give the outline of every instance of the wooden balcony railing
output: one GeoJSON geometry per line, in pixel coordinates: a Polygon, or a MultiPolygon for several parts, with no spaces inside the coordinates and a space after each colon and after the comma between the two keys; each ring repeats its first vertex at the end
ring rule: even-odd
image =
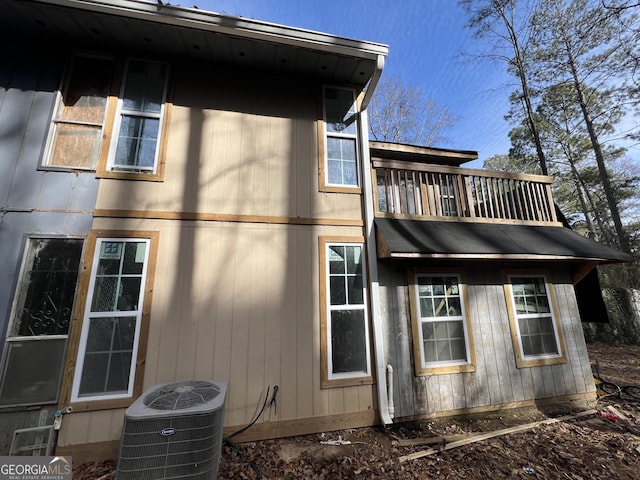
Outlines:
{"type": "Polygon", "coordinates": [[[395,217],[418,216],[436,220],[537,224],[558,224],[551,192],[552,177],[524,174],[517,174],[389,160],[375,160],[373,162],[373,172],[376,189],[376,215],[395,217]]]}

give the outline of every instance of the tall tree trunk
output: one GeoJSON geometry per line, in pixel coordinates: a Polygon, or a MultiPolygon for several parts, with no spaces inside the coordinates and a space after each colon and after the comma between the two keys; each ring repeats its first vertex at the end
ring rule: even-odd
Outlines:
{"type": "Polygon", "coordinates": [[[520,80],[522,89],[525,113],[528,127],[533,138],[542,173],[544,175],[548,175],[547,163],[537,126],[535,120],[527,78],[525,64],[514,25],[508,17],[505,11],[505,3],[495,0],[492,1],[494,7],[499,14],[508,32],[509,37],[514,53],[514,59],[517,71],[517,75],[520,80]]]}
{"type": "Polygon", "coordinates": [[[587,130],[590,138],[596,161],[606,200],[609,207],[617,238],[619,247],[624,253],[631,253],[630,244],[623,226],[614,192],[610,180],[609,174],[606,168],[603,152],[587,104],[581,82],[580,81],[572,51],[570,44],[565,39],[565,46],[567,50],[568,58],[574,85],[587,130]]]}

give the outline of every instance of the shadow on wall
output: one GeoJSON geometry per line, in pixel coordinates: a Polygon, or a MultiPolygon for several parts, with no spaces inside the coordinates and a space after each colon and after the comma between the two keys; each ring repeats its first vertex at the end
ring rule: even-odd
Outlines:
{"type": "Polygon", "coordinates": [[[609,318],[609,323],[602,323],[584,322],[582,326],[587,343],[600,342],[616,345],[624,344],[631,345],[640,345],[640,291],[635,289],[611,288],[603,288],[602,292],[609,318]]]}

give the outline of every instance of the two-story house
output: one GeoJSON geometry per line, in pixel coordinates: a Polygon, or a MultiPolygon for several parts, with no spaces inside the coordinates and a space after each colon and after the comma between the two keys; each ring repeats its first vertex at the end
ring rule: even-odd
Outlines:
{"type": "Polygon", "coordinates": [[[252,419],[268,390],[278,391],[269,409],[246,435],[259,438],[377,423],[372,350],[361,343],[371,334],[364,262],[366,233],[362,207],[364,172],[368,159],[366,108],[387,56],[386,45],[154,2],[77,0],[0,1],[0,33],[8,48],[0,60],[0,132],[2,212],[0,235],[2,274],[0,305],[3,336],[0,414],[14,419],[7,430],[51,424],[54,411],[62,412],[56,452],[76,457],[113,456],[117,450],[125,409],[150,385],[173,380],[227,379],[225,426],[236,431],[252,419]],[[331,339],[331,335],[355,336],[357,349],[331,339]],[[42,422],[36,412],[48,405],[42,422]]]}
{"type": "Polygon", "coordinates": [[[370,143],[367,137],[367,107],[388,56],[385,45],[193,9],[137,0],[1,0],[0,35],[11,47],[0,58],[0,192],[3,198],[0,222],[2,360],[0,374],[0,421],[6,450],[12,431],[51,425],[56,411],[59,430],[49,429],[59,455],[72,454],[75,460],[116,456],[126,409],[150,386],[175,380],[226,380],[225,432],[242,430],[266,404],[258,420],[235,439],[259,439],[393,422],[402,419],[501,408],[545,400],[585,400],[593,397],[593,387],[572,284],[597,263],[626,260],[625,256],[571,233],[556,221],[547,178],[464,170],[459,165],[478,156],[471,152],[370,143]]]}

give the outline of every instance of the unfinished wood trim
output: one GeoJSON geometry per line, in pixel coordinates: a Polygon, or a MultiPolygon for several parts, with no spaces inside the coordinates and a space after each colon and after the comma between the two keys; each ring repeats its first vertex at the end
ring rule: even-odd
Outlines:
{"type": "Polygon", "coordinates": [[[411,327],[412,333],[413,354],[414,371],[416,376],[424,376],[472,372],[476,370],[476,364],[475,347],[470,310],[467,285],[463,269],[457,268],[444,268],[410,268],[407,272],[409,295],[411,327]],[[439,367],[422,367],[422,353],[419,330],[421,328],[419,312],[415,289],[416,284],[415,277],[419,274],[435,275],[442,274],[458,275],[459,279],[461,301],[461,305],[464,310],[464,321],[466,329],[466,336],[465,341],[468,348],[469,358],[467,364],[457,365],[450,365],[439,367]]]}
{"type": "Polygon", "coordinates": [[[587,262],[580,265],[578,269],[574,272],[572,278],[572,282],[574,286],[578,283],[595,268],[597,267],[598,263],[596,262],[587,262]]]}
{"type": "Polygon", "coordinates": [[[201,212],[146,211],[140,210],[98,209],[93,211],[94,217],[103,218],[131,218],[155,220],[176,220],[209,221],[252,223],[299,225],[336,226],[359,227],[364,227],[364,221],[361,219],[347,219],[315,218],[268,216],[228,214],[221,214],[201,212]]]}
{"type": "MultiPolygon", "coordinates": [[[[319,236],[319,290],[320,312],[320,352],[321,376],[320,378],[321,388],[334,388],[370,384],[374,384],[373,373],[373,355],[369,354],[370,360],[369,370],[372,374],[358,377],[339,379],[329,379],[328,364],[328,344],[329,340],[327,336],[329,317],[328,319],[327,298],[328,294],[326,285],[328,276],[327,267],[327,259],[326,252],[328,243],[353,244],[358,244],[362,245],[363,266],[366,270],[367,261],[365,237],[361,236],[319,236]]],[[[365,320],[367,326],[369,345],[369,349],[372,349],[370,317],[366,315],[365,320]]],[[[370,313],[369,290],[365,289],[366,297],[364,301],[366,305],[366,313],[370,313]]],[[[366,279],[369,271],[365,270],[366,279]]]]}
{"type": "Polygon", "coordinates": [[[567,363],[566,349],[560,316],[555,293],[555,287],[551,279],[550,273],[546,270],[536,269],[509,269],[503,271],[505,297],[512,341],[517,368],[538,367],[538,366],[562,364],[567,363]],[[558,347],[559,351],[558,356],[550,358],[538,358],[526,359],[521,351],[518,334],[517,321],[517,316],[514,308],[511,284],[509,277],[518,275],[529,276],[539,276],[543,277],[550,305],[550,312],[555,330],[558,347]]]}
{"type": "Polygon", "coordinates": [[[175,86],[175,75],[167,62],[158,61],[167,65],[167,92],[164,101],[164,111],[159,133],[160,137],[158,147],[158,161],[155,173],[132,173],[108,170],[107,166],[111,145],[120,92],[124,78],[125,65],[129,57],[118,62],[114,78],[112,91],[107,103],[107,114],[104,126],[102,142],[96,168],[96,177],[124,180],[136,180],[160,182],[164,180],[167,151],[167,140],[169,135],[171,116],[175,86]]]}
{"type": "Polygon", "coordinates": [[[69,407],[76,411],[87,411],[127,407],[142,393],[151,310],[153,289],[158,252],[159,237],[160,233],[156,231],[100,230],[90,230],[87,237],[78,290],[68,344],[67,356],[61,386],[61,392],[58,408],[63,411],[69,407]],[[96,252],[96,246],[98,238],[137,238],[150,240],[147,270],[141,320],[141,324],[137,355],[133,392],[131,397],[114,399],[71,402],[71,392],[76,369],[86,305],[92,267],[96,252]]]}

